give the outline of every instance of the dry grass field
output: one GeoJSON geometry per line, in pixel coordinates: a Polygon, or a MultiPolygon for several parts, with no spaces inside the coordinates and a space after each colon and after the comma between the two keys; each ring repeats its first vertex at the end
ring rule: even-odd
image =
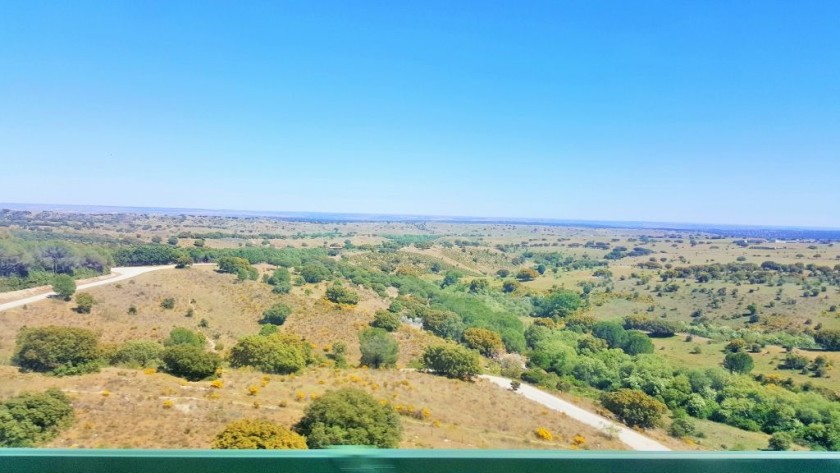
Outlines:
{"type": "Polygon", "coordinates": [[[215,434],[233,420],[250,417],[264,418],[289,426],[299,420],[307,403],[328,390],[346,386],[358,387],[406,412],[401,417],[404,433],[401,448],[599,449],[616,450],[625,449],[624,445],[589,427],[485,382],[467,383],[412,371],[314,368],[293,376],[269,376],[247,370],[226,370],[222,376],[223,387],[215,388],[208,381],[190,382],[164,374],[114,368],[108,368],[97,374],[61,378],[19,373],[14,367],[3,366],[0,370],[4,382],[0,386],[0,399],[26,391],[58,387],[72,396],[77,418],[73,426],[47,445],[51,447],[94,448],[208,448],[215,434]],[[552,441],[538,440],[532,431],[543,426],[555,434],[552,441]],[[251,385],[260,389],[256,395],[249,395],[251,385]],[[584,442],[574,442],[577,435],[583,436],[584,442]]]}

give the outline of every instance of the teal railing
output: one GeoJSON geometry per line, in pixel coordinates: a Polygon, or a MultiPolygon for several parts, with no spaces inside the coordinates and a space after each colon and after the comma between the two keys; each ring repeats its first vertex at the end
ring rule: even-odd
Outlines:
{"type": "Polygon", "coordinates": [[[815,452],[722,452],[718,453],[549,451],[449,450],[385,450],[351,448],[310,451],[181,450],[62,450],[40,449],[0,449],[0,473],[254,473],[285,472],[317,473],[321,472],[382,473],[422,473],[473,472],[478,473],[537,473],[541,472],[588,473],[840,473],[840,454],[815,452]]]}

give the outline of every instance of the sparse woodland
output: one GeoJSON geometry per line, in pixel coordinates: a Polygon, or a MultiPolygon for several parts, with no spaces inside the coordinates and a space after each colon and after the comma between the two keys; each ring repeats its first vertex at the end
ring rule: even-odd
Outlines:
{"type": "Polygon", "coordinates": [[[596,431],[507,391],[486,386],[476,376],[487,372],[537,386],[640,429],[675,449],[840,449],[840,383],[834,367],[840,360],[840,246],[818,237],[784,241],[752,235],[748,239],[711,233],[467,223],[295,222],[258,218],[37,213],[2,210],[0,220],[0,302],[55,288],[56,297],[0,313],[0,445],[220,448],[322,448],[330,445],[363,443],[387,447],[560,448],[623,449],[612,433],[596,431]],[[112,266],[174,265],[125,281],[77,291],[87,278],[106,275],[112,266]],[[46,415],[36,404],[53,406],[46,415]]]}

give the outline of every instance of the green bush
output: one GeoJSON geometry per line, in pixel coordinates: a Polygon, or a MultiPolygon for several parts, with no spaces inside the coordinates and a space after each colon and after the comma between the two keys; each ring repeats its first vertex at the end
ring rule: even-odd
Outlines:
{"type": "Polygon", "coordinates": [[[307,438],[308,448],[323,448],[340,445],[360,445],[384,448],[394,448],[398,447],[402,432],[398,414],[390,404],[383,404],[364,391],[351,387],[328,392],[314,401],[305,409],[303,418],[295,425],[294,430],[307,438]]]}
{"type": "Polygon", "coordinates": [[[626,334],[626,338],[622,348],[628,355],[647,354],[654,353],[654,345],[649,336],[642,332],[634,330],[629,330],[626,334]]]}
{"type": "Polygon", "coordinates": [[[276,269],[266,282],[270,285],[275,286],[282,284],[286,284],[290,287],[291,280],[291,276],[288,269],[282,267],[276,269]]]}
{"type": "Polygon", "coordinates": [[[592,329],[592,334],[596,337],[605,340],[610,348],[621,348],[627,343],[627,333],[623,326],[616,322],[606,321],[596,323],[592,329]]]}
{"type": "Polygon", "coordinates": [[[163,351],[162,358],[164,370],[172,375],[184,378],[190,381],[197,381],[208,378],[214,375],[221,364],[221,359],[217,354],[204,351],[203,348],[186,344],[177,345],[171,346],[163,351]]]}
{"type": "Polygon", "coordinates": [[[325,295],[328,300],[335,303],[340,304],[354,305],[358,303],[359,297],[356,292],[346,288],[337,282],[326,290],[326,294],[325,295]]]}
{"type": "Polygon", "coordinates": [[[93,306],[96,302],[92,295],[88,293],[77,293],[75,297],[75,301],[77,306],[76,311],[80,313],[90,313],[93,306]]]}
{"type": "Polygon", "coordinates": [[[263,336],[267,336],[276,333],[278,333],[279,330],[277,325],[269,324],[262,324],[260,327],[259,335],[263,336]]]}
{"type": "Polygon", "coordinates": [[[676,438],[682,438],[691,436],[696,433],[696,428],[694,423],[689,417],[678,417],[673,420],[671,425],[668,430],[669,435],[676,438]]]}
{"type": "Polygon", "coordinates": [[[556,290],[551,292],[544,297],[539,297],[533,298],[532,302],[534,307],[533,315],[540,317],[565,317],[575,312],[583,307],[583,301],[578,293],[567,290],[556,290]]]}
{"type": "Polygon", "coordinates": [[[306,439],[300,435],[280,425],[261,419],[240,419],[229,424],[216,437],[213,444],[213,449],[246,449],[250,450],[259,449],[307,449],[306,439]]]}
{"type": "Polygon", "coordinates": [[[54,388],[41,393],[28,393],[17,396],[0,403],[0,447],[32,447],[39,443],[52,439],[64,428],[71,424],[74,416],[72,406],[69,400],[60,390],[54,388]]]}
{"type": "Polygon", "coordinates": [[[76,290],[76,284],[74,280],[71,276],[64,274],[54,276],[52,287],[53,291],[58,295],[58,297],[68,302],[76,290]]]}
{"type": "Polygon", "coordinates": [[[470,380],[475,376],[481,372],[480,364],[478,355],[474,352],[463,347],[457,346],[444,346],[430,346],[426,347],[421,359],[424,368],[444,376],[464,380],[470,380]]]}
{"type": "Polygon", "coordinates": [[[369,328],[360,332],[359,336],[361,355],[361,365],[368,366],[373,368],[388,367],[393,367],[397,363],[399,347],[395,338],[383,328],[369,328]]]}
{"type": "Polygon", "coordinates": [[[832,351],[840,351],[840,329],[822,329],[814,334],[814,339],[818,344],[822,345],[825,350],[832,351]]]}
{"type": "Polygon", "coordinates": [[[159,343],[148,340],[133,340],[124,343],[110,356],[110,364],[135,368],[159,367],[163,348],[159,343]]]}
{"type": "Polygon", "coordinates": [[[311,348],[308,343],[293,335],[282,333],[276,333],[266,336],[256,335],[242,338],[230,351],[229,358],[231,366],[236,367],[250,366],[267,373],[287,374],[299,371],[312,361],[311,348]]]}
{"type": "Polygon", "coordinates": [[[282,282],[275,285],[273,285],[272,292],[276,294],[287,294],[291,292],[292,287],[291,283],[287,282],[282,282]]]}
{"type": "Polygon", "coordinates": [[[476,350],[484,356],[491,357],[499,354],[504,351],[504,344],[500,335],[494,331],[482,328],[469,328],[464,331],[463,338],[465,344],[470,348],[476,350]]]}
{"type": "Polygon", "coordinates": [[[790,449],[792,445],[793,439],[792,434],[785,432],[775,432],[770,438],[768,442],[768,450],[775,451],[785,451],[790,449]]]}
{"type": "Polygon", "coordinates": [[[322,263],[316,262],[304,264],[300,269],[300,274],[304,281],[308,283],[318,283],[331,277],[331,271],[322,263]]]}
{"type": "Polygon", "coordinates": [[[170,310],[174,308],[176,302],[174,298],[164,298],[161,303],[160,305],[162,309],[170,310]]]}
{"type": "Polygon", "coordinates": [[[276,303],[270,307],[270,308],[263,312],[263,317],[260,323],[265,324],[282,325],[291,313],[291,309],[288,305],[281,303],[276,303]]]}
{"type": "Polygon", "coordinates": [[[370,324],[372,327],[381,328],[391,332],[395,331],[401,326],[401,316],[397,313],[387,311],[379,310],[374,314],[374,319],[370,324]]]}
{"type": "Polygon", "coordinates": [[[744,352],[737,352],[733,353],[729,353],[725,356],[723,364],[726,369],[733,373],[746,374],[753,370],[754,364],[752,357],[748,354],[744,352]]]}
{"type": "Polygon", "coordinates": [[[168,347],[180,345],[188,345],[201,348],[205,346],[206,340],[205,336],[201,333],[192,331],[186,328],[180,327],[176,327],[171,330],[168,338],[164,342],[164,346],[168,347]]]}
{"type": "Polygon", "coordinates": [[[455,312],[440,310],[428,310],[422,315],[423,321],[423,329],[427,330],[443,338],[454,340],[458,340],[462,337],[464,329],[464,325],[460,316],[455,312]]]}
{"type": "Polygon", "coordinates": [[[603,405],[625,423],[630,426],[636,426],[644,428],[651,428],[659,425],[660,421],[662,415],[667,412],[667,407],[660,401],[639,390],[625,389],[605,394],[601,400],[603,405]]]}
{"type": "Polygon", "coordinates": [[[98,342],[98,335],[91,331],[85,329],[69,327],[49,326],[34,328],[24,328],[18,333],[16,348],[12,361],[24,371],[46,372],[58,375],[71,375],[99,371],[100,357],[98,342]]]}

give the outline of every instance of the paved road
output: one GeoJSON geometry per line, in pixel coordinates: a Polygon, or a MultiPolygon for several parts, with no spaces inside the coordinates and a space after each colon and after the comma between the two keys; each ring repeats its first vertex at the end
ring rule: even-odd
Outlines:
{"type": "MultiPolygon", "coordinates": [[[[585,424],[600,430],[612,426],[618,433],[618,438],[632,449],[643,451],[671,451],[668,447],[635,431],[611,421],[606,418],[577,406],[526,384],[522,384],[516,392],[529,399],[554,410],[560,411],[572,418],[585,424]]],[[[479,376],[503,388],[510,389],[511,380],[506,378],[487,375],[479,376]]]]}
{"type": "MultiPolygon", "coordinates": [[[[82,290],[94,287],[113,283],[132,278],[145,273],[161,269],[174,268],[174,264],[164,266],[149,266],[127,267],[119,267],[111,268],[111,273],[116,276],[105,279],[78,285],[76,290],[82,290]]],[[[56,294],[53,291],[47,293],[31,296],[0,304],[0,311],[2,311],[47,299],[47,298],[56,294]]]]}

